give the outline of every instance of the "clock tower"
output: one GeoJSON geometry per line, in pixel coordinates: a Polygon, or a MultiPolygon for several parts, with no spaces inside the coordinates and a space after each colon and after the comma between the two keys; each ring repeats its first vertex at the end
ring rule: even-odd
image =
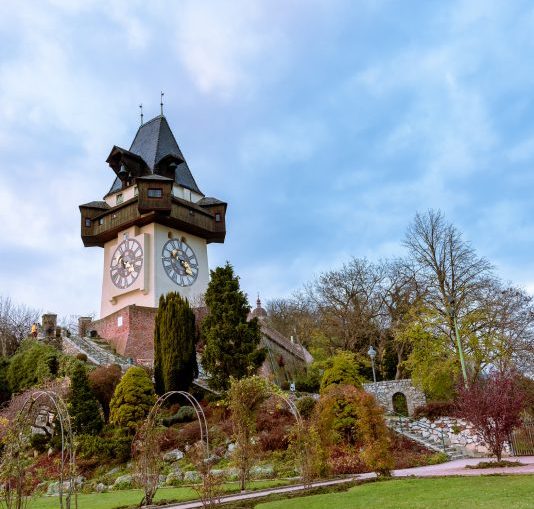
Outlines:
{"type": "Polygon", "coordinates": [[[82,241],[86,247],[97,246],[104,249],[103,277],[100,319],[92,323],[92,327],[121,354],[149,364],[153,359],[153,339],[154,319],[160,296],[176,290],[194,306],[207,287],[209,279],[207,245],[212,242],[224,243],[226,203],[211,197],[207,197],[200,191],[165,117],[161,115],[140,126],[129,150],[117,146],[113,147],[106,161],[115,175],[112,186],[101,201],[94,201],[80,206],[82,241]]]}

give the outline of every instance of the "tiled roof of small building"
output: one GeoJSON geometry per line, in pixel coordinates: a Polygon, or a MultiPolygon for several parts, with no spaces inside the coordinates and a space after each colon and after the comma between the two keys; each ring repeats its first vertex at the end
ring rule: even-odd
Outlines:
{"type": "Polygon", "coordinates": [[[203,198],[196,203],[201,206],[217,205],[221,204],[222,205],[226,205],[226,203],[213,197],[205,197],[203,198]]]}
{"type": "Polygon", "coordinates": [[[104,201],[94,201],[81,205],[79,206],[81,207],[91,208],[102,209],[108,209],[111,207],[104,201]]]}

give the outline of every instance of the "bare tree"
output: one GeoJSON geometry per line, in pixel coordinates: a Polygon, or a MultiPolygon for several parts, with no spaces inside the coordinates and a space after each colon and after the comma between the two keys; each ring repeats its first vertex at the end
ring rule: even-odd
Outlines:
{"type": "Polygon", "coordinates": [[[323,273],[312,282],[305,286],[304,293],[309,302],[310,307],[314,308],[319,318],[319,327],[329,339],[332,352],[339,348],[346,350],[363,351],[368,348],[369,344],[376,343],[379,334],[377,320],[380,315],[382,304],[382,300],[379,293],[381,284],[385,276],[385,267],[383,263],[374,264],[365,259],[352,258],[349,262],[345,264],[339,269],[323,273]]]}
{"type": "Polygon", "coordinates": [[[293,336],[295,340],[307,347],[318,327],[318,317],[313,308],[305,297],[301,293],[297,292],[291,298],[283,299],[274,299],[267,302],[266,309],[268,314],[267,321],[270,326],[287,337],[293,336]]]}
{"type": "Polygon", "coordinates": [[[379,354],[383,357],[385,349],[389,347],[396,353],[396,371],[395,376],[396,380],[403,378],[405,374],[404,362],[410,350],[410,345],[399,332],[403,329],[404,325],[409,318],[411,310],[421,302],[423,289],[419,285],[412,268],[405,260],[394,260],[386,263],[386,276],[382,282],[380,293],[382,300],[382,311],[380,317],[380,333],[379,354]]]}
{"type": "Polygon", "coordinates": [[[8,297],[0,296],[0,356],[8,356],[13,355],[23,339],[29,334],[32,324],[37,322],[39,318],[39,311],[28,307],[24,305],[16,304],[8,297]]]}
{"type": "Polygon", "coordinates": [[[452,348],[460,348],[456,343],[456,327],[462,331],[462,335],[469,335],[472,331],[465,331],[466,327],[482,308],[481,297],[493,280],[492,273],[492,266],[486,259],[479,257],[455,226],[447,222],[440,211],[429,210],[426,214],[416,214],[414,221],[408,228],[404,244],[408,248],[416,279],[422,288],[423,304],[442,318],[435,324],[434,335],[448,337],[452,348]]]}
{"type": "Polygon", "coordinates": [[[426,214],[416,214],[414,221],[408,228],[404,243],[408,250],[414,263],[415,275],[419,283],[424,289],[425,302],[443,316],[452,336],[453,324],[451,316],[460,317],[471,309],[476,304],[480,289],[486,286],[492,274],[492,266],[486,259],[479,257],[455,226],[447,222],[440,211],[429,210],[426,214]]]}

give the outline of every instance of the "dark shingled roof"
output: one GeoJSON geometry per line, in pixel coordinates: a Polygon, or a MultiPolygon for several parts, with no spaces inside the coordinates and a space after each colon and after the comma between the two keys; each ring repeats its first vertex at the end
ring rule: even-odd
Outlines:
{"type": "Polygon", "coordinates": [[[197,202],[197,205],[203,206],[216,205],[220,204],[225,205],[226,205],[226,203],[222,201],[212,197],[205,197],[203,198],[197,202]]]}
{"type": "Polygon", "coordinates": [[[104,201],[94,201],[81,205],[79,206],[81,207],[91,208],[100,209],[108,209],[111,207],[104,201]]]}
{"type": "Polygon", "coordinates": [[[160,115],[140,126],[129,151],[138,155],[145,161],[152,172],[159,162],[164,158],[168,156],[175,156],[184,161],[177,166],[175,172],[175,182],[180,185],[198,193],[203,194],[198,187],[187,164],[165,117],[160,115]]]}
{"type": "Polygon", "coordinates": [[[117,177],[116,177],[110,189],[106,195],[104,196],[107,196],[116,192],[120,191],[122,188],[122,184],[119,178],[117,177]]]}

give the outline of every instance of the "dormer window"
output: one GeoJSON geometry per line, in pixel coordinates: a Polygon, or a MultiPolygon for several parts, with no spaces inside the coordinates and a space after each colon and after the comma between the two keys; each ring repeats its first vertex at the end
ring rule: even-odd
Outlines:
{"type": "Polygon", "coordinates": [[[124,198],[122,193],[118,193],[116,197],[116,205],[123,203],[124,198]]]}
{"type": "Polygon", "coordinates": [[[147,192],[148,199],[149,198],[162,198],[163,194],[163,190],[160,188],[149,188],[147,192]]]}

